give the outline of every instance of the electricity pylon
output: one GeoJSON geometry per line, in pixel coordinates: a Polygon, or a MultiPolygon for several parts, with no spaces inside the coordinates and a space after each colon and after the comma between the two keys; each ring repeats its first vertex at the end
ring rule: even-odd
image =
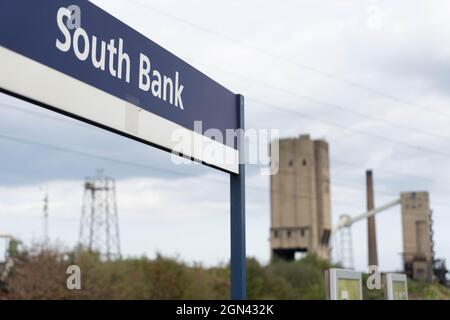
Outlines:
{"type": "Polygon", "coordinates": [[[116,197],[115,180],[100,173],[97,177],[89,177],[85,179],[84,188],[84,196],[80,224],[79,241],[80,247],[86,249],[91,252],[96,252],[108,260],[117,259],[121,259],[121,254],[119,228],[118,213],[116,201],[116,197]]]}

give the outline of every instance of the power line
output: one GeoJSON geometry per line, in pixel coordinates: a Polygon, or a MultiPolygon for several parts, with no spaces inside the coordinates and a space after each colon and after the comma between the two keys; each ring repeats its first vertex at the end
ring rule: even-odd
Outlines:
{"type": "Polygon", "coordinates": [[[373,88],[339,77],[329,72],[323,71],[317,68],[313,67],[307,65],[286,57],[252,45],[228,35],[205,27],[161,10],[135,0],[129,0],[146,9],[153,12],[167,17],[204,32],[226,40],[260,53],[267,56],[286,63],[309,71],[343,84],[360,89],[399,103],[409,105],[415,108],[449,118],[450,118],[450,114],[424,106],[416,103],[373,88]]]}
{"type": "MultiPolygon", "coordinates": [[[[303,195],[297,192],[290,192],[292,191],[283,192],[272,189],[271,189],[260,187],[249,185],[247,183],[246,187],[254,190],[263,192],[280,194],[292,196],[302,199],[301,198],[310,200],[310,197],[308,196],[303,195]]],[[[335,204],[340,204],[342,205],[356,207],[361,208],[361,205],[355,203],[339,200],[333,200],[331,201],[335,204]]]]}
{"type": "MultiPolygon", "coordinates": [[[[118,159],[107,158],[103,156],[86,153],[81,151],[71,150],[68,149],[35,142],[30,142],[31,144],[43,147],[50,148],[54,150],[74,153],[80,156],[87,156],[101,160],[112,161],[121,164],[137,166],[144,167],[148,169],[158,170],[160,171],[164,169],[154,167],[146,165],[129,162],[118,159]]],[[[88,128],[94,128],[89,126],[66,119],[43,114],[29,110],[26,110],[2,103],[0,103],[0,107],[2,107],[16,111],[23,112],[36,116],[47,118],[53,120],[60,121],[81,127],[88,128]]],[[[434,179],[421,176],[413,175],[404,175],[410,177],[429,180],[430,181],[444,183],[443,181],[439,181],[434,179]]],[[[354,167],[362,167],[357,165],[347,162],[335,159],[332,159],[334,162],[354,167]]],[[[0,137],[5,138],[7,137],[11,140],[16,140],[16,142],[20,142],[27,143],[28,141],[19,138],[0,135],[0,137]]],[[[166,170],[165,173],[173,173],[173,171],[166,170]]],[[[392,174],[398,175],[400,174],[396,172],[392,172],[392,174]]],[[[266,104],[258,100],[255,101],[259,103],[266,104]]],[[[307,115],[301,115],[304,117],[307,115]]],[[[263,189],[267,191],[269,189],[263,189]]],[[[444,205],[450,205],[449,203],[444,205]]],[[[259,187],[254,187],[257,189],[259,187]]],[[[289,109],[285,109],[286,111],[289,109]]],[[[392,193],[389,195],[393,195],[392,193]]]]}
{"type": "MultiPolygon", "coordinates": [[[[364,192],[364,187],[365,186],[352,183],[341,181],[337,179],[333,178],[332,181],[334,182],[330,185],[336,185],[340,187],[348,188],[359,191],[364,192]]],[[[388,196],[392,196],[398,198],[399,198],[401,191],[397,192],[398,193],[391,191],[377,188],[376,192],[379,194],[383,194],[388,196]]],[[[441,201],[435,201],[433,200],[434,203],[450,207],[450,203],[445,202],[441,201]]],[[[276,174],[287,175],[285,176],[290,176],[291,174],[287,172],[279,172],[276,174]]]]}
{"type": "Polygon", "coordinates": [[[38,142],[28,140],[16,137],[3,134],[0,133],[0,139],[6,140],[18,143],[30,145],[48,149],[60,152],[68,153],[83,157],[92,158],[109,162],[125,165],[143,168],[161,172],[169,174],[178,174],[176,172],[148,165],[119,159],[96,154],[86,152],[67,148],[38,142]]]}
{"type": "MultiPolygon", "coordinates": [[[[361,191],[365,191],[362,188],[353,184],[339,182],[339,184],[341,187],[345,187],[361,191]]],[[[391,192],[393,191],[383,190],[377,189],[376,191],[377,193],[386,195],[390,196],[399,197],[399,193],[391,192]]],[[[448,203],[446,202],[433,200],[433,203],[444,206],[450,207],[450,203],[448,203]]]]}
{"type": "MultiPolygon", "coordinates": [[[[26,113],[32,115],[63,122],[78,126],[79,127],[88,128],[92,129],[93,127],[89,126],[66,119],[43,114],[29,110],[27,110],[2,103],[0,103],[0,107],[9,109],[15,111],[26,113]]],[[[397,172],[392,172],[392,174],[401,175],[408,177],[423,179],[435,182],[444,183],[446,184],[448,182],[441,181],[426,177],[414,175],[409,175],[401,174],[397,172]]],[[[333,162],[343,164],[348,166],[364,168],[361,166],[335,159],[332,158],[333,162]]],[[[121,164],[126,164],[121,160],[113,159],[109,159],[109,161],[113,160],[114,161],[120,161],[121,164]]],[[[107,160],[100,156],[92,155],[101,160],[107,160]]],[[[82,155],[80,151],[75,151],[78,155],[82,155]]],[[[268,191],[268,189],[262,188],[262,191],[268,191]]],[[[151,167],[152,170],[157,168],[151,167]]],[[[262,103],[260,100],[256,102],[262,103]]],[[[61,151],[57,146],[56,148],[61,151]]],[[[50,147],[48,144],[46,147],[50,147]]],[[[55,148],[53,145],[51,148],[55,148]]],[[[150,168],[147,165],[146,168],[150,168]]],[[[393,195],[391,192],[389,195],[393,195]]],[[[450,205],[449,203],[444,205],[450,205]]],[[[135,165],[137,163],[132,163],[135,165]]],[[[383,169],[385,172],[387,170],[383,169]]],[[[346,203],[347,205],[350,203],[346,203]]],[[[255,188],[258,189],[258,187],[255,188]]]]}
{"type": "MultiPolygon", "coordinates": [[[[322,119],[293,110],[283,108],[267,103],[255,98],[247,97],[248,100],[252,100],[255,102],[272,108],[281,110],[286,112],[297,113],[299,116],[324,123],[331,126],[337,127],[344,130],[350,130],[362,135],[370,136],[370,137],[387,141],[393,143],[402,145],[411,148],[425,152],[430,152],[445,156],[450,158],[450,154],[414,145],[395,140],[378,135],[366,132],[356,129],[344,126],[337,123],[322,119]]],[[[43,114],[29,110],[27,110],[2,103],[0,103],[0,107],[14,111],[21,112],[40,117],[67,123],[75,126],[92,129],[92,127],[84,124],[61,118],[43,114]]],[[[419,130],[413,127],[403,126],[406,128],[424,133],[424,134],[436,136],[443,139],[450,139],[445,137],[419,130]]],[[[328,104],[330,106],[333,104],[323,103],[316,99],[316,102],[324,105],[328,104]]],[[[293,92],[289,92],[296,96],[303,97],[293,92]]],[[[315,99],[304,96],[303,98],[308,99],[315,100],[315,99]]],[[[350,112],[354,112],[344,108],[344,110],[348,110],[350,112]]],[[[383,121],[382,119],[378,119],[378,121],[383,121]]],[[[342,108],[341,107],[336,105],[336,107],[342,108]]],[[[358,113],[362,116],[364,114],[358,113]]]]}
{"type": "Polygon", "coordinates": [[[63,116],[59,117],[49,115],[34,111],[30,110],[27,110],[17,106],[14,106],[0,102],[0,108],[11,110],[11,111],[23,113],[43,118],[50,120],[53,120],[58,122],[62,122],[79,127],[92,129],[93,127],[89,125],[79,122],[63,116]]]}
{"type": "MultiPolygon", "coordinates": [[[[414,145],[395,140],[349,127],[342,125],[338,123],[327,120],[321,119],[315,116],[309,115],[298,111],[280,107],[274,105],[260,100],[256,98],[247,97],[247,99],[254,102],[274,109],[278,109],[282,111],[296,114],[301,117],[327,124],[328,125],[336,127],[343,130],[349,130],[359,134],[368,136],[377,139],[385,140],[386,141],[397,144],[400,144],[404,146],[425,152],[430,152],[445,156],[450,158],[450,154],[414,145]]],[[[93,127],[66,119],[43,114],[34,111],[28,110],[2,103],[0,103],[0,107],[8,109],[13,111],[26,113],[32,115],[48,119],[67,123],[75,126],[92,129],[93,127]]],[[[433,135],[434,134],[423,131],[422,132],[429,135],[433,135]]],[[[413,130],[421,131],[412,127],[407,127],[413,130]]],[[[440,136],[440,138],[447,139],[448,138],[440,136]]],[[[292,92],[291,94],[298,95],[292,92]]]]}
{"type": "MultiPolygon", "coordinates": [[[[79,156],[96,159],[128,166],[138,167],[160,172],[167,174],[186,177],[190,175],[188,173],[164,169],[162,168],[148,165],[119,159],[95,154],[77,150],[42,143],[2,134],[0,132],[0,139],[1,139],[18,143],[36,146],[38,147],[50,149],[55,151],[67,153],[72,154],[79,156]]],[[[270,192],[270,189],[263,188],[255,186],[247,185],[247,188],[266,192],[270,192]]],[[[224,182],[210,177],[202,177],[205,179],[213,182],[222,184],[224,182]]],[[[341,201],[333,201],[333,203],[356,206],[360,206],[355,204],[341,201]]],[[[305,197],[296,193],[294,195],[301,197],[305,197]]]]}
{"type": "MultiPolygon", "coordinates": [[[[98,129],[94,127],[80,122],[76,122],[68,118],[62,117],[57,117],[49,115],[44,114],[30,110],[26,110],[22,108],[3,103],[0,102],[0,107],[3,108],[18,112],[22,112],[30,115],[44,118],[55,121],[67,123],[79,127],[93,129],[98,129]]],[[[408,178],[412,178],[426,180],[437,183],[442,184],[448,184],[448,181],[440,180],[423,176],[418,175],[406,174],[400,173],[396,171],[390,171],[383,168],[382,170],[374,168],[379,172],[386,174],[390,174],[403,176],[408,178]]],[[[352,167],[365,169],[365,166],[334,158],[330,158],[332,161],[332,163],[339,164],[352,167]]],[[[306,117],[306,114],[301,116],[306,117]]],[[[318,121],[318,119],[312,119],[318,121]]]]}
{"type": "Polygon", "coordinates": [[[397,140],[386,137],[376,134],[367,132],[354,128],[345,126],[333,121],[321,119],[315,116],[304,113],[299,111],[276,106],[276,105],[262,101],[256,98],[251,97],[247,97],[246,99],[267,107],[274,109],[279,110],[296,115],[300,117],[305,118],[326,124],[340,129],[345,131],[347,130],[363,135],[373,138],[386,141],[395,144],[428,153],[433,153],[450,159],[450,153],[443,152],[412,144],[407,143],[397,140]]]}
{"type": "MultiPolygon", "coordinates": [[[[180,21],[191,26],[227,39],[231,41],[240,43],[240,44],[270,56],[312,71],[334,79],[338,81],[343,81],[348,84],[386,96],[386,94],[370,88],[342,79],[338,78],[334,75],[285,58],[274,54],[268,51],[258,48],[250,46],[243,42],[193,23],[157,9],[152,8],[137,1],[131,0],[145,7],[150,10],[180,21]]],[[[221,70],[261,85],[273,88],[312,102],[322,105],[338,109],[365,117],[369,117],[376,120],[394,125],[399,126],[397,123],[378,117],[345,108],[339,105],[326,102],[310,97],[296,93],[292,91],[269,84],[226,70],[220,68],[221,70]]],[[[444,153],[438,151],[409,144],[358,130],[320,119],[315,118],[314,120],[324,122],[330,125],[336,126],[342,129],[355,131],[361,134],[368,135],[374,138],[382,139],[387,141],[423,151],[436,153],[448,157],[450,154],[444,153]]],[[[59,118],[45,115],[35,112],[14,107],[2,103],[1,107],[46,118],[65,122],[73,125],[82,126],[86,128],[91,128],[85,125],[59,118]]],[[[428,135],[438,137],[444,139],[449,139],[449,138],[412,127],[411,126],[401,125],[404,128],[421,132],[428,135]]],[[[389,95],[386,97],[393,98],[407,104],[415,104],[389,95]]],[[[118,163],[127,164],[127,162],[119,159],[107,159],[118,163]]],[[[105,157],[93,154],[89,155],[102,160],[107,160],[105,157]]],[[[278,107],[270,106],[281,110],[298,113],[296,111],[278,107]]],[[[88,155],[80,151],[71,150],[71,151],[83,156],[88,155]]],[[[50,147],[56,150],[63,151],[58,147],[46,145],[44,147],[50,147]]],[[[268,106],[268,104],[253,98],[254,101],[268,106]]],[[[425,108],[428,111],[438,112],[437,110],[425,108]]],[[[139,166],[144,166],[148,168],[148,166],[139,164],[139,166]]],[[[306,117],[305,113],[300,116],[306,117]]],[[[424,179],[429,179],[422,177],[418,177],[424,179]]]]}
{"type": "MultiPolygon", "coordinates": [[[[158,167],[148,165],[100,155],[72,149],[42,143],[2,134],[0,132],[0,139],[6,140],[18,143],[36,146],[61,152],[73,154],[84,157],[97,159],[118,164],[143,168],[172,175],[188,177],[188,173],[169,170],[158,167]]],[[[338,200],[333,200],[333,204],[351,205],[349,206],[360,207],[360,204],[351,203],[338,200]]],[[[270,192],[270,189],[262,188],[257,186],[247,185],[247,188],[266,192],[270,192]]],[[[360,186],[346,186],[341,184],[333,183],[334,186],[341,186],[361,190],[360,186]]],[[[213,182],[222,184],[222,181],[209,177],[202,177],[205,179],[213,182]]],[[[302,198],[303,196],[297,193],[290,193],[286,193],[292,195],[302,198]]],[[[399,194],[389,193],[389,195],[398,197],[399,194]]],[[[448,207],[450,204],[439,203],[448,207]]],[[[433,200],[434,204],[439,202],[433,200]]],[[[273,191],[276,193],[279,191],[273,191]]]]}
{"type": "MultiPolygon", "coordinates": [[[[298,113],[299,116],[324,123],[328,125],[337,127],[341,129],[354,131],[359,134],[368,135],[373,138],[382,139],[394,143],[417,149],[421,151],[428,152],[438,153],[441,155],[450,156],[450,154],[444,153],[437,151],[410,144],[407,144],[402,142],[358,130],[341,125],[337,123],[325,120],[309,115],[302,113],[301,114],[297,111],[278,107],[250,97],[249,99],[266,106],[273,108],[279,109],[286,112],[293,112],[298,113]]],[[[0,103],[0,107],[14,111],[26,113],[32,115],[63,122],[80,127],[93,129],[93,127],[66,119],[43,114],[29,110],[22,109],[15,106],[8,105],[4,103],[0,103]]],[[[262,85],[284,91],[292,95],[312,101],[325,106],[331,106],[364,116],[370,116],[363,113],[357,112],[344,108],[343,107],[298,94],[294,92],[268,84],[231,72],[230,73],[262,85]]],[[[418,131],[428,135],[432,135],[444,139],[448,139],[448,138],[408,126],[403,126],[406,128],[418,131]]],[[[393,124],[398,126],[399,125],[374,116],[375,119],[393,124]]],[[[434,180],[429,178],[417,176],[411,176],[416,178],[434,180]]],[[[337,160],[334,161],[343,163],[345,162],[337,160]]]]}
{"type": "MultiPolygon", "coordinates": [[[[380,173],[387,175],[392,175],[403,176],[407,178],[421,179],[436,183],[448,185],[450,181],[446,181],[419,175],[402,173],[395,171],[391,170],[374,168],[374,170],[380,173]]],[[[366,166],[358,164],[345,161],[331,157],[330,159],[332,164],[338,164],[351,167],[358,168],[367,169],[366,166]]]]}
{"type": "Polygon", "coordinates": [[[298,98],[332,109],[336,109],[365,118],[369,118],[375,121],[385,123],[393,126],[398,127],[416,132],[419,132],[426,135],[445,140],[450,141],[450,137],[445,136],[438,134],[430,132],[411,126],[402,124],[376,116],[346,108],[341,105],[328,102],[315,98],[286,89],[272,84],[266,83],[256,79],[251,78],[241,74],[233,72],[227,69],[222,68],[217,66],[212,66],[225,73],[231,74],[232,76],[243,79],[252,83],[265,87],[277,90],[298,98]]]}
{"type": "MultiPolygon", "coordinates": [[[[150,10],[179,21],[192,27],[239,44],[272,57],[311,71],[333,79],[339,82],[383,96],[392,100],[413,106],[431,112],[450,117],[450,115],[418,104],[380,91],[372,88],[361,85],[345,79],[342,79],[332,74],[294,61],[257,47],[250,46],[242,41],[204,27],[150,6],[143,4],[138,1],[132,0],[134,2],[150,10]]],[[[260,81],[246,77],[248,80],[258,84],[271,87],[309,101],[317,103],[326,106],[335,108],[361,116],[368,117],[377,121],[383,122],[398,126],[399,124],[382,118],[370,115],[345,108],[339,105],[333,104],[293,92],[289,90],[272,85],[264,83],[260,81]]],[[[433,153],[450,158],[450,154],[443,152],[411,144],[366,132],[353,128],[346,127],[339,124],[321,119],[314,118],[313,120],[320,121],[339,128],[352,131],[375,138],[380,139],[396,144],[422,151],[433,153]]],[[[420,132],[424,134],[448,140],[449,138],[410,126],[404,125],[399,125],[403,128],[420,132]]],[[[290,112],[296,111],[278,107],[272,105],[271,107],[290,112]]],[[[253,99],[254,101],[268,106],[269,104],[253,99]]],[[[234,75],[244,78],[244,76],[235,74],[234,75]]],[[[227,70],[227,73],[234,74],[228,70],[227,70]]],[[[305,114],[300,115],[305,117],[305,114]]]]}

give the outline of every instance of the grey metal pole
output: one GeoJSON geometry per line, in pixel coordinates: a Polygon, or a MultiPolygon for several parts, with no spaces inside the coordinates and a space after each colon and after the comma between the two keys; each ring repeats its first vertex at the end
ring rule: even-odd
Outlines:
{"type": "Polygon", "coordinates": [[[237,95],[237,104],[239,112],[239,130],[238,140],[239,162],[239,174],[230,174],[230,196],[231,220],[230,224],[231,232],[231,299],[236,300],[242,300],[246,299],[246,252],[245,229],[245,190],[244,139],[244,131],[245,126],[244,117],[244,97],[241,95],[237,95]]]}

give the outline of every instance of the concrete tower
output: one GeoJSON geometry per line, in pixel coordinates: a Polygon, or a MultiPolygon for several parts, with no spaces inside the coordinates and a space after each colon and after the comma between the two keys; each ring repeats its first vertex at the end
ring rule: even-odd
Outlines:
{"type": "Polygon", "coordinates": [[[403,233],[403,256],[405,273],[409,276],[414,279],[431,282],[432,278],[432,265],[433,261],[430,213],[429,196],[428,192],[405,192],[401,194],[401,205],[403,233]]]}
{"type": "Polygon", "coordinates": [[[329,167],[328,144],[322,140],[311,140],[309,135],[301,135],[298,139],[292,138],[279,140],[279,170],[277,174],[271,176],[271,236],[270,236],[272,256],[292,260],[297,252],[312,252],[324,259],[329,259],[329,244],[331,229],[331,213],[329,167]]]}

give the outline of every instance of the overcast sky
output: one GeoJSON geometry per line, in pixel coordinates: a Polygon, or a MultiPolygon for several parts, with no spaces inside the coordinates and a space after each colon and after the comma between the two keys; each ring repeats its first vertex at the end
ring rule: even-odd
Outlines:
{"type": "MultiPolygon", "coordinates": [[[[279,129],[283,138],[308,133],[314,138],[325,138],[330,145],[332,210],[334,224],[342,213],[357,215],[365,210],[364,169],[374,169],[376,204],[380,205],[399,196],[400,191],[429,191],[435,218],[434,228],[437,257],[450,258],[450,198],[450,107],[450,29],[448,1],[323,1],[193,1],[95,0],[96,4],[233,91],[246,96],[246,127],[279,129]]],[[[41,239],[43,234],[42,201],[47,188],[50,200],[50,238],[70,246],[77,243],[83,190],[83,179],[103,167],[105,174],[117,178],[117,196],[123,254],[128,256],[145,255],[152,257],[158,252],[209,265],[229,261],[229,195],[228,176],[209,168],[189,165],[177,166],[171,163],[169,154],[0,94],[0,143],[1,151],[0,186],[0,232],[10,233],[26,242],[41,239]]],[[[263,262],[268,262],[270,217],[269,180],[254,169],[247,174],[247,253],[263,262]]],[[[379,262],[383,270],[401,269],[402,242],[400,208],[396,207],[377,216],[379,262]]],[[[355,266],[361,270],[367,269],[366,224],[361,222],[353,227],[355,266]]]]}

